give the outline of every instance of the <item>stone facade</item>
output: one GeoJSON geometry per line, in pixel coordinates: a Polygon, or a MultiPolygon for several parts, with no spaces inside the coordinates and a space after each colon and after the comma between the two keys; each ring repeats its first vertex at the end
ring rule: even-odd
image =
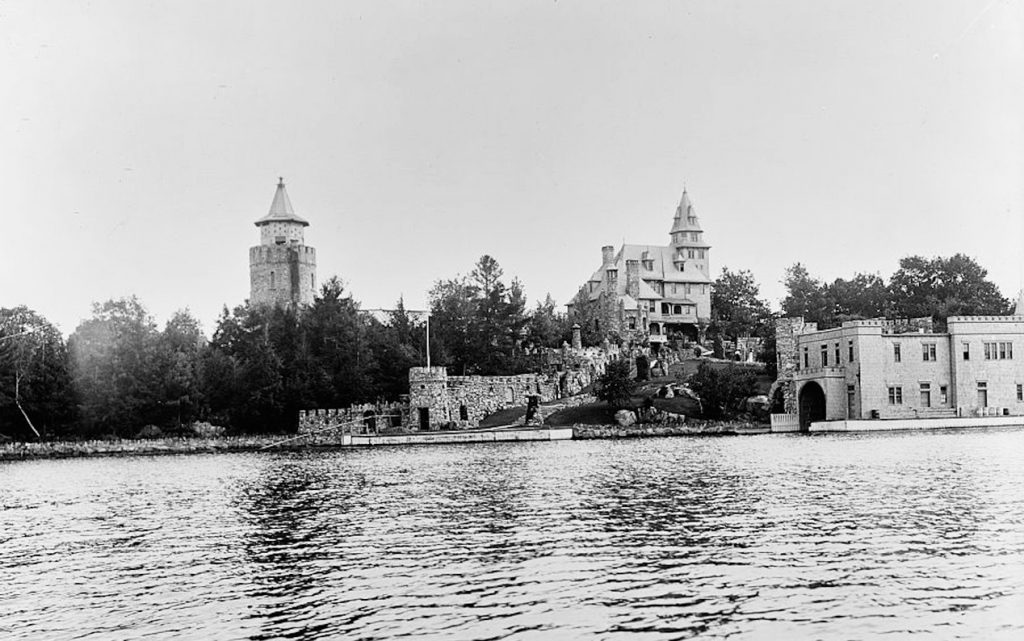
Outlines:
{"type": "Polygon", "coordinates": [[[388,427],[427,431],[441,429],[477,427],[484,418],[503,409],[526,406],[531,395],[545,402],[577,395],[603,373],[607,364],[617,353],[592,348],[583,350],[565,350],[556,353],[559,357],[558,369],[543,373],[508,376],[449,376],[444,367],[419,367],[409,368],[409,400],[396,403],[354,406],[350,408],[310,410],[299,412],[299,432],[305,434],[336,430],[345,433],[378,432],[388,427]]]}
{"type": "Polygon", "coordinates": [[[688,194],[684,191],[670,229],[670,244],[662,246],[623,244],[617,253],[612,245],[602,247],[601,266],[582,287],[576,297],[567,306],[570,315],[594,323],[596,330],[606,335],[614,335],[631,344],[648,343],[655,345],[665,342],[670,334],[679,334],[695,341],[701,341],[711,315],[710,246],[704,241],[703,232],[688,194]],[[595,313],[586,315],[581,311],[585,307],[591,307],[595,313]]]}
{"type": "Polygon", "coordinates": [[[778,385],[783,386],[786,412],[799,415],[802,429],[807,429],[810,420],[868,419],[896,419],[999,414],[1024,415],[1024,316],[966,316],[948,318],[948,332],[933,333],[927,323],[898,323],[882,320],[849,321],[838,328],[820,330],[798,318],[779,319],[776,328],[779,374],[778,385]]]}
{"type": "Polygon", "coordinates": [[[304,239],[304,229],[309,223],[294,213],[282,179],[278,185],[269,213],[255,223],[260,230],[260,245],[250,248],[250,305],[307,305],[312,303],[316,290],[316,253],[314,248],[306,245],[304,239]]]}

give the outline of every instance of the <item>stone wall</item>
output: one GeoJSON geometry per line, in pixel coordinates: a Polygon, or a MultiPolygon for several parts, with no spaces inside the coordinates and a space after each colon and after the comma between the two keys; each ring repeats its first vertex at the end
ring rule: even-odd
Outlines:
{"type": "Polygon", "coordinates": [[[710,435],[732,435],[747,431],[754,433],[760,433],[769,431],[763,426],[751,425],[735,425],[724,423],[711,423],[704,424],[664,426],[643,424],[626,427],[598,425],[573,425],[573,439],[581,440],[681,436],[710,435]]]}
{"type": "Polygon", "coordinates": [[[777,318],[775,326],[777,359],[777,381],[771,390],[774,394],[776,386],[781,387],[783,391],[785,413],[798,413],[798,407],[794,377],[799,368],[798,363],[798,337],[807,327],[802,317],[777,318]]]}
{"type": "Polygon", "coordinates": [[[276,305],[299,304],[307,305],[312,304],[316,288],[316,253],[313,247],[301,245],[261,245],[250,248],[250,303],[276,305]]]}
{"type": "Polygon", "coordinates": [[[0,445],[0,460],[20,460],[24,459],[127,455],[152,455],[227,452],[235,451],[284,450],[300,449],[313,445],[330,447],[346,445],[340,436],[334,437],[328,434],[314,439],[299,435],[265,435],[231,436],[208,438],[167,438],[155,439],[68,441],[10,443],[0,445]]]}
{"type": "Polygon", "coordinates": [[[299,411],[298,434],[323,435],[329,439],[331,434],[350,434],[375,433],[389,428],[407,426],[410,422],[409,403],[378,403],[356,405],[342,409],[319,409],[299,411]]]}

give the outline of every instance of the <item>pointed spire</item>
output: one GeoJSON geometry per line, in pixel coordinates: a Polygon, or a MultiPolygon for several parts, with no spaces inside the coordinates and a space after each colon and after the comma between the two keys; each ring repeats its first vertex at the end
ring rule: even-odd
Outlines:
{"type": "Polygon", "coordinates": [[[1024,289],[1021,289],[1018,295],[1014,312],[1014,315],[1024,315],[1024,289]]]}
{"type": "Polygon", "coordinates": [[[256,226],[267,224],[274,222],[294,222],[306,226],[310,225],[307,221],[295,214],[286,190],[283,177],[279,177],[279,182],[268,214],[255,222],[256,226]]]}
{"type": "Polygon", "coordinates": [[[671,233],[682,231],[699,231],[701,230],[694,208],[685,186],[683,192],[675,213],[671,233]]]}

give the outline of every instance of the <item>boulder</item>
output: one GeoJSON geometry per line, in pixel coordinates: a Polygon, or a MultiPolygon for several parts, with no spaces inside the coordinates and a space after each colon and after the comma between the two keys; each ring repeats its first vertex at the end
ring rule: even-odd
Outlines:
{"type": "Polygon", "coordinates": [[[634,412],[623,408],[615,413],[615,420],[618,425],[624,427],[628,427],[634,425],[636,422],[636,416],[634,412]]]}

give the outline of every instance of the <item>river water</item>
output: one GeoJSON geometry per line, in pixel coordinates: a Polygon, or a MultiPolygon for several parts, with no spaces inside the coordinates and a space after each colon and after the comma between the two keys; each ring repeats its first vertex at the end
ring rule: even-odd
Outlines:
{"type": "Polygon", "coordinates": [[[389,639],[399,637],[451,639],[960,639],[1024,639],[1024,429],[875,435],[771,436],[420,446],[296,454],[266,453],[0,462],[0,639],[389,639]]]}

